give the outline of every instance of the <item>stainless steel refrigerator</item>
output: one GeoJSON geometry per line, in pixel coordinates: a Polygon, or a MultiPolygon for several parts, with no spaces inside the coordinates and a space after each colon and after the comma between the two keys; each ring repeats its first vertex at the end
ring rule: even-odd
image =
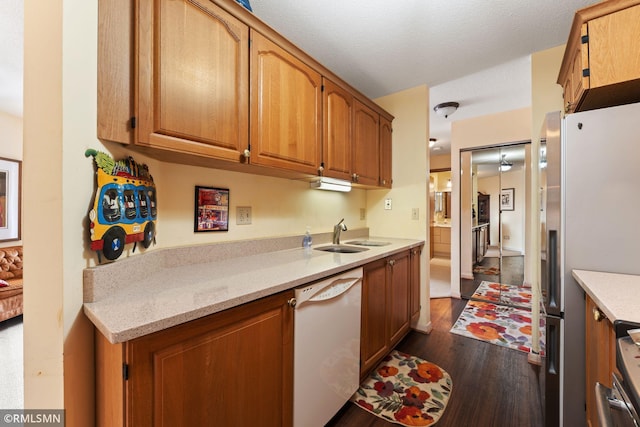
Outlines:
{"type": "MultiPolygon", "coordinates": [[[[547,115],[541,140],[540,165],[541,200],[541,285],[546,313],[546,356],[543,360],[544,374],[545,426],[586,426],[585,367],[585,294],[570,273],[575,269],[580,269],[640,275],[640,103],[571,114],[562,119],[559,111],[547,115]]],[[[628,298],[639,298],[636,294],[628,298]]]]}

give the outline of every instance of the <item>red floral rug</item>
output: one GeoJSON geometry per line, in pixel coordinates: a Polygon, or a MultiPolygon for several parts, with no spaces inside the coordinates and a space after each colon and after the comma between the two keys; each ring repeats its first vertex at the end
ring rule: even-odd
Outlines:
{"type": "Polygon", "coordinates": [[[477,274],[490,275],[496,275],[500,274],[500,268],[498,267],[490,267],[480,266],[478,265],[473,267],[473,273],[477,274]]]}
{"type": "Polygon", "coordinates": [[[434,364],[413,356],[395,351],[388,355],[351,398],[352,402],[371,413],[388,421],[407,426],[427,426],[435,424],[441,417],[446,407],[452,388],[452,381],[450,375],[441,368],[434,364]]]}
{"type": "MultiPolygon", "coordinates": [[[[453,333],[528,353],[531,351],[532,341],[531,312],[527,310],[499,305],[488,302],[470,300],[449,332],[453,333]]],[[[540,355],[544,357],[544,318],[540,317],[540,355]]]]}
{"type": "Polygon", "coordinates": [[[507,304],[530,310],[531,306],[531,301],[532,295],[530,287],[519,286],[507,284],[503,284],[486,281],[482,281],[472,296],[472,299],[476,299],[507,304]]]}

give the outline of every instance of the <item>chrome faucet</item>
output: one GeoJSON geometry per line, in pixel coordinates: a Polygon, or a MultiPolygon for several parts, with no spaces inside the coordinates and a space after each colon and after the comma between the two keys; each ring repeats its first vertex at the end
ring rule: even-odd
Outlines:
{"type": "Polygon", "coordinates": [[[340,237],[341,231],[345,231],[347,230],[347,226],[343,223],[344,221],[344,217],[339,223],[334,226],[333,235],[333,244],[340,244],[340,237]]]}

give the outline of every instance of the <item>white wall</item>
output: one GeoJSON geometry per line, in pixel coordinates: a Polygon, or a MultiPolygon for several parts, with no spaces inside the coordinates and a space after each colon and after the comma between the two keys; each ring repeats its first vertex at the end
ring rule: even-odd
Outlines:
{"type": "MultiPolygon", "coordinates": [[[[389,190],[371,190],[367,196],[367,221],[372,235],[419,239],[428,242],[428,191],[427,184],[429,172],[428,159],[428,102],[429,96],[427,86],[419,86],[394,94],[376,99],[377,103],[394,115],[392,164],[393,172],[393,188],[389,190]],[[387,197],[392,199],[392,210],[384,210],[384,201],[387,197]],[[412,220],[411,213],[413,208],[419,208],[419,220],[412,220]]],[[[423,331],[430,331],[429,289],[428,285],[429,275],[429,250],[426,244],[421,257],[421,315],[416,328],[423,331]]]]}

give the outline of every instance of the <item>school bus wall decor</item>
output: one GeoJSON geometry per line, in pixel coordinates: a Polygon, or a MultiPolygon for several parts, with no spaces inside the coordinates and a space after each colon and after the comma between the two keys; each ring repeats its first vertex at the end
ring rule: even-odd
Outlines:
{"type": "Polygon", "coordinates": [[[155,242],[157,210],[156,191],[153,179],[146,164],[137,164],[132,157],[117,161],[107,154],[89,148],[85,153],[86,157],[92,156],[96,165],[97,187],[91,210],[89,211],[91,249],[97,252],[100,262],[100,253],[108,260],[115,260],[123,253],[125,245],[129,243],[134,243],[133,252],[139,241],[145,249],[155,242]]]}

